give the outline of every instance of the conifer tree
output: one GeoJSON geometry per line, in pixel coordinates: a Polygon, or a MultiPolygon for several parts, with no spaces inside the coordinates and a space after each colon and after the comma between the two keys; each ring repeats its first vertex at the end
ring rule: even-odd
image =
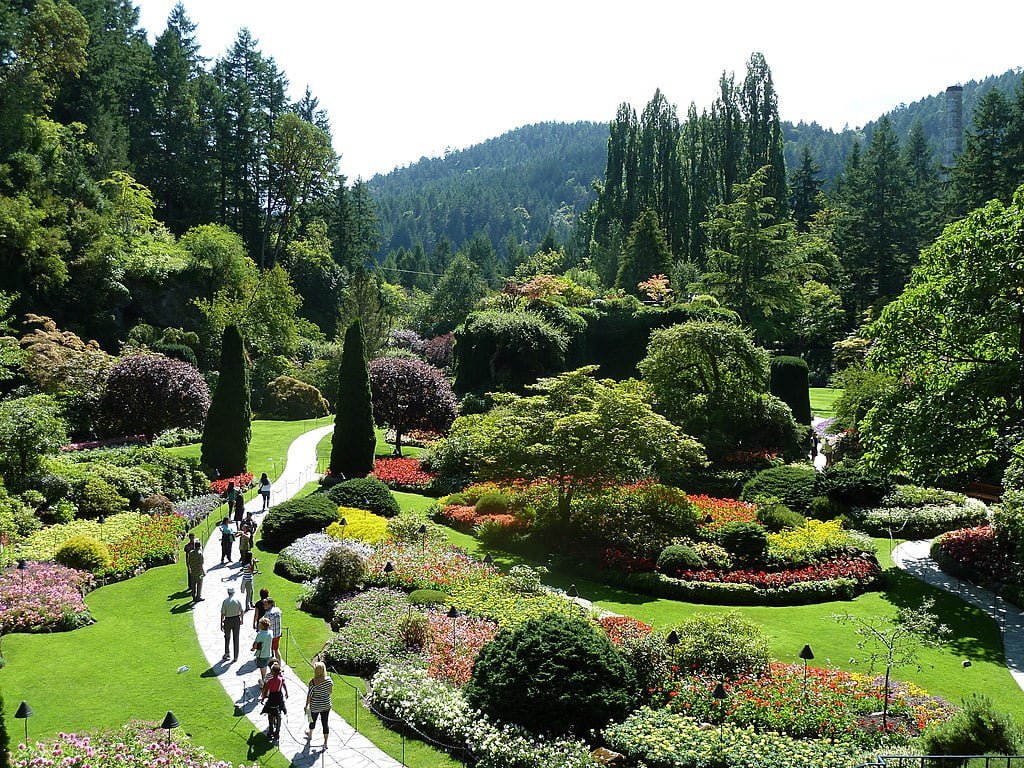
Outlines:
{"type": "Polygon", "coordinates": [[[373,470],[376,440],[368,368],[361,322],[357,320],[347,329],[340,368],[335,423],[329,467],[329,474],[345,478],[364,477],[373,470]]]}
{"type": "Polygon", "coordinates": [[[661,227],[657,214],[650,209],[642,213],[631,230],[628,243],[620,264],[615,284],[630,293],[637,294],[638,284],[654,275],[667,274],[671,265],[672,257],[664,231],[661,227]]]}
{"type": "Polygon", "coordinates": [[[230,477],[246,471],[249,441],[251,436],[251,417],[249,375],[245,362],[242,338],[236,325],[228,325],[224,331],[218,381],[204,427],[202,440],[201,461],[208,468],[217,472],[222,477],[230,477]]]}
{"type": "Polygon", "coordinates": [[[822,187],[822,181],[817,177],[821,169],[814,163],[809,146],[803,145],[800,167],[793,172],[791,179],[791,201],[794,220],[798,231],[804,232],[808,230],[811,219],[818,209],[817,199],[822,187]]]}

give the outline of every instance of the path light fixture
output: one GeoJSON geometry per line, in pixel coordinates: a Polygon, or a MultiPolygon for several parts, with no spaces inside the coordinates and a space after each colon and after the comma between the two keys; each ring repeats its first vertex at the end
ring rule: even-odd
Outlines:
{"type": "Polygon", "coordinates": [[[669,646],[671,650],[672,660],[673,672],[678,672],[676,660],[677,648],[680,643],[680,638],[678,633],[675,629],[671,630],[666,639],[666,642],[669,646]]]}
{"type": "Polygon", "coordinates": [[[24,575],[27,565],[26,559],[19,559],[17,562],[17,569],[20,573],[20,579],[22,588],[24,585],[24,575]]]}
{"type": "Polygon", "coordinates": [[[422,538],[422,542],[424,549],[427,544],[427,537],[428,529],[426,524],[422,524],[418,529],[418,533],[422,538]]]}
{"type": "Polygon", "coordinates": [[[339,526],[346,527],[348,524],[348,520],[344,517],[342,517],[339,522],[339,526]]]}
{"type": "Polygon", "coordinates": [[[446,614],[452,621],[452,648],[454,652],[456,641],[456,624],[459,613],[457,608],[453,604],[446,614]]]}
{"type": "Polygon", "coordinates": [[[572,607],[578,597],[579,599],[579,593],[575,584],[571,584],[565,593],[567,598],[568,611],[571,616],[572,611],[572,607]]]}
{"type": "Polygon", "coordinates": [[[803,659],[804,667],[803,688],[804,698],[807,699],[808,660],[814,660],[814,655],[809,644],[805,644],[799,654],[799,658],[803,659]]]}
{"type": "Polygon", "coordinates": [[[23,719],[25,722],[25,743],[28,744],[28,718],[32,716],[34,712],[27,702],[22,700],[14,716],[17,719],[23,719]]]}
{"type": "Polygon", "coordinates": [[[395,567],[392,561],[388,560],[385,564],[383,568],[383,573],[387,574],[391,574],[395,571],[395,567]]]}
{"type": "Polygon", "coordinates": [[[105,515],[100,515],[97,520],[98,524],[102,525],[105,524],[105,515]]]}
{"type": "Polygon", "coordinates": [[[720,742],[721,744],[723,740],[723,729],[725,716],[724,707],[724,701],[728,695],[722,682],[718,682],[715,687],[712,693],[712,697],[719,702],[720,718],[719,728],[720,742]]]}
{"type": "Polygon", "coordinates": [[[171,730],[178,728],[180,724],[176,717],[171,710],[167,712],[159,727],[167,731],[167,743],[170,744],[171,734],[171,730]]]}
{"type": "Polygon", "coordinates": [[[482,562],[486,565],[491,565],[494,563],[494,559],[492,555],[488,552],[484,557],[482,562]]]}

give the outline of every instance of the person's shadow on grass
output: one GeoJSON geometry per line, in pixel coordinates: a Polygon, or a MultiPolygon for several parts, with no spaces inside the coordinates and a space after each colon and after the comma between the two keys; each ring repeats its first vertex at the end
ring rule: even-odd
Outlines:
{"type": "Polygon", "coordinates": [[[270,741],[263,732],[258,731],[253,728],[250,733],[247,742],[247,761],[253,762],[258,760],[278,747],[270,741]]]}
{"type": "Polygon", "coordinates": [[[169,595],[166,599],[169,601],[176,600],[185,597],[191,597],[191,592],[187,589],[183,589],[169,595]]]}
{"type": "Polygon", "coordinates": [[[170,614],[180,614],[188,612],[194,609],[195,604],[190,600],[187,602],[183,603],[170,607],[170,614]]]}

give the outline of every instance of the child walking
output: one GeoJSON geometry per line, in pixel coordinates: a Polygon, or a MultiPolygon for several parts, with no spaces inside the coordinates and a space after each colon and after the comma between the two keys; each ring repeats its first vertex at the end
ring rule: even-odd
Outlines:
{"type": "Polygon", "coordinates": [[[266,701],[262,713],[267,714],[269,719],[268,738],[273,742],[279,741],[282,714],[286,713],[285,701],[288,696],[287,686],[279,664],[274,663],[271,668],[270,677],[264,682],[261,693],[261,701],[266,701]]]}

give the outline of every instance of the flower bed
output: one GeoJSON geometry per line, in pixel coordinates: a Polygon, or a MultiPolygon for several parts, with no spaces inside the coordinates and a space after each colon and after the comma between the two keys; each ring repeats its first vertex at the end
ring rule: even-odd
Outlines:
{"type": "Polygon", "coordinates": [[[72,630],[91,623],[92,619],[82,597],[94,584],[93,576],[89,573],[50,563],[29,562],[24,569],[8,568],[0,572],[0,634],[15,632],[43,632],[72,630]]]}
{"type": "Polygon", "coordinates": [[[689,495],[689,500],[696,508],[705,527],[711,530],[715,530],[725,524],[732,522],[756,522],[756,508],[754,504],[732,499],[717,498],[704,495],[689,495]]]}
{"type": "Polygon", "coordinates": [[[614,645],[620,646],[629,641],[640,639],[651,634],[654,627],[631,617],[614,615],[604,617],[598,620],[599,625],[614,645]]]}
{"type": "Polygon", "coordinates": [[[984,503],[975,499],[965,499],[963,504],[928,504],[910,507],[884,507],[851,510],[850,517],[857,528],[875,536],[887,536],[891,533],[901,538],[909,539],[930,538],[952,530],[977,526],[987,521],[988,509],[984,503]]]}
{"type": "Polygon", "coordinates": [[[372,545],[384,541],[388,535],[388,519],[364,509],[343,506],[338,508],[338,522],[331,523],[326,530],[327,535],[337,540],[348,539],[360,541],[372,545]],[[340,524],[341,519],[345,520],[345,525],[340,524]]]}
{"type": "Polygon", "coordinates": [[[957,576],[989,584],[996,582],[1005,584],[1014,580],[1012,548],[1005,542],[998,539],[992,526],[986,525],[944,533],[935,539],[931,546],[931,554],[941,568],[957,576]]]}
{"type": "Polygon", "coordinates": [[[849,600],[866,590],[867,585],[853,578],[839,578],[797,582],[771,589],[761,589],[749,583],[737,583],[717,581],[688,581],[657,573],[644,572],[628,574],[623,581],[624,585],[633,590],[652,595],[691,602],[725,605],[798,605],[839,600],[849,600]]]}
{"type": "Polygon", "coordinates": [[[188,528],[192,528],[211,514],[219,507],[224,504],[224,499],[220,494],[210,493],[191,498],[174,505],[175,512],[186,519],[188,528]]]}
{"type": "Polygon", "coordinates": [[[324,533],[311,533],[297,540],[281,551],[275,564],[274,572],[293,581],[306,581],[315,577],[328,551],[336,547],[343,547],[359,553],[365,558],[369,558],[373,550],[366,544],[352,540],[339,540],[324,533]]]}
{"type": "Polygon", "coordinates": [[[494,620],[503,628],[513,627],[532,618],[536,618],[546,613],[580,611],[580,607],[568,602],[561,595],[545,590],[523,590],[516,587],[511,580],[501,575],[494,575],[489,577],[455,586],[448,590],[452,604],[458,608],[476,616],[494,620]]]}
{"type": "Polygon", "coordinates": [[[405,594],[395,590],[377,588],[360,593],[338,602],[334,611],[333,618],[338,630],[327,643],[323,652],[326,660],[342,673],[365,675],[371,674],[383,663],[402,651],[399,627],[401,619],[409,613],[410,605],[405,594]]]}
{"type": "Polygon", "coordinates": [[[235,476],[211,481],[210,486],[211,492],[219,494],[222,496],[226,493],[230,483],[234,483],[236,489],[246,490],[252,486],[254,481],[253,473],[245,472],[235,476]]]}
{"type": "Polygon", "coordinates": [[[130,445],[143,445],[148,443],[148,438],[144,435],[134,435],[130,436],[125,436],[87,441],[73,442],[61,447],[60,452],[69,453],[100,448],[109,448],[130,445]]]}
{"type": "Polygon", "coordinates": [[[373,475],[394,490],[421,493],[427,492],[432,488],[437,475],[422,469],[418,458],[377,458],[374,463],[373,475]]]}
{"type": "Polygon", "coordinates": [[[111,765],[120,768],[233,768],[231,763],[216,760],[202,747],[175,737],[168,742],[166,734],[157,724],[135,721],[116,731],[106,731],[90,734],[61,733],[53,740],[20,745],[11,757],[11,768],[106,768],[111,765]]]}
{"type": "MultiPolygon", "coordinates": [[[[742,675],[725,683],[728,696],[724,704],[713,698],[712,693],[720,679],[710,676],[698,675],[682,678],[655,694],[669,710],[706,722],[730,724],[802,738],[852,739],[866,746],[875,743],[882,734],[864,717],[883,708],[884,684],[875,676],[809,667],[805,686],[803,665],[773,663],[767,675],[742,675]]],[[[955,709],[948,703],[906,683],[895,682],[890,684],[889,714],[892,719],[888,733],[911,737],[918,735],[932,723],[949,717],[955,709]]]]}
{"type": "Polygon", "coordinates": [[[633,761],[641,761],[649,768],[792,768],[828,768],[853,764],[858,751],[855,746],[845,743],[832,743],[826,740],[800,740],[774,733],[758,733],[754,729],[727,724],[710,731],[697,719],[662,709],[642,708],[622,723],[605,728],[604,735],[609,746],[633,761]]]}
{"type": "Polygon", "coordinates": [[[429,541],[425,544],[390,541],[385,541],[378,546],[369,561],[368,572],[368,583],[384,586],[401,587],[408,589],[439,589],[443,591],[452,586],[479,580],[495,573],[496,569],[473,558],[460,549],[446,544],[429,541]],[[389,561],[395,569],[388,574],[383,571],[389,561]]]}
{"type": "Polygon", "coordinates": [[[460,617],[454,620],[442,613],[431,612],[427,615],[431,634],[425,651],[428,661],[428,674],[432,677],[460,687],[469,681],[476,658],[482,648],[493,640],[499,627],[492,621],[470,616],[460,617]]]}
{"type": "Polygon", "coordinates": [[[537,738],[519,728],[495,725],[481,713],[469,707],[458,688],[442,681],[431,678],[424,669],[408,665],[392,664],[383,666],[373,679],[369,707],[386,718],[400,721],[440,743],[469,763],[510,768],[594,768],[588,745],[576,740],[537,738]]]}

